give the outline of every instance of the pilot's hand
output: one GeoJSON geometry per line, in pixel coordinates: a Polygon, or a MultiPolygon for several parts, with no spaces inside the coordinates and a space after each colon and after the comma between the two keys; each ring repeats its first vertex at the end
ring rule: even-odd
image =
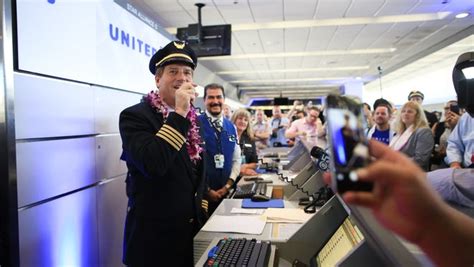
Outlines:
{"type": "Polygon", "coordinates": [[[190,106],[194,101],[197,96],[197,94],[195,90],[196,84],[191,82],[186,82],[182,84],[178,90],[176,90],[175,97],[175,112],[181,115],[181,116],[186,117],[190,109],[190,106]]]}

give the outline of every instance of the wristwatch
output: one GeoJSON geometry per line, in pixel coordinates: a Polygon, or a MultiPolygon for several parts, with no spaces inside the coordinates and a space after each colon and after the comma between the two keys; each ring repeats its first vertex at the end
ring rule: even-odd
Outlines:
{"type": "Polygon", "coordinates": [[[226,183],[225,187],[227,190],[231,190],[230,189],[232,186],[233,185],[227,184],[226,183]]]}

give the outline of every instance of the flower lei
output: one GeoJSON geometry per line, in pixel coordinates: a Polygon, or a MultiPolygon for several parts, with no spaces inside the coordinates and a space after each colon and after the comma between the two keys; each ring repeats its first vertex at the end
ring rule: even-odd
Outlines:
{"type": "MultiPolygon", "coordinates": [[[[186,118],[191,122],[191,126],[187,133],[186,148],[191,160],[194,164],[201,159],[200,154],[203,150],[200,145],[202,141],[200,136],[199,129],[197,122],[197,117],[196,110],[192,104],[186,118]]],[[[143,98],[158,112],[162,112],[165,122],[169,113],[168,106],[164,105],[160,96],[157,92],[151,91],[148,95],[143,98]]]]}

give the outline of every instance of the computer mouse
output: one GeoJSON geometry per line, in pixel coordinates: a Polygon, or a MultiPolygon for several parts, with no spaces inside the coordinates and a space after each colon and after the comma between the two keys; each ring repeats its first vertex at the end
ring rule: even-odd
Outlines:
{"type": "Polygon", "coordinates": [[[251,197],[251,199],[252,201],[257,202],[269,201],[270,200],[270,196],[269,198],[268,196],[259,194],[256,194],[251,197]]]}

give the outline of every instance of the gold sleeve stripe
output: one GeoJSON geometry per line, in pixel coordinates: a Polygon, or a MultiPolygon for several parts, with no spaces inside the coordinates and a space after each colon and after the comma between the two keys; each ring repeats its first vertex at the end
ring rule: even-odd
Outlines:
{"type": "Polygon", "coordinates": [[[177,144],[177,145],[181,147],[182,146],[184,142],[173,134],[172,132],[167,129],[163,127],[159,130],[159,133],[161,133],[165,134],[177,144]]]}
{"type": "Polygon", "coordinates": [[[160,130],[158,133],[160,133],[160,134],[165,136],[177,146],[178,146],[180,149],[183,143],[176,140],[176,138],[167,132],[165,131],[160,130]]]}
{"type": "Polygon", "coordinates": [[[160,131],[157,133],[159,133],[164,136],[165,136],[171,141],[178,147],[178,151],[182,146],[184,144],[179,142],[168,133],[164,131],[160,131]]]}
{"type": "Polygon", "coordinates": [[[175,135],[181,139],[183,143],[186,142],[186,139],[182,134],[172,127],[166,124],[165,124],[161,127],[167,129],[174,133],[175,135]]]}
{"type": "Polygon", "coordinates": [[[171,145],[178,151],[180,150],[180,146],[178,146],[171,140],[166,136],[162,134],[164,133],[158,132],[156,135],[161,138],[163,139],[171,145]]]}
{"type": "Polygon", "coordinates": [[[203,199],[201,205],[201,206],[207,213],[208,209],[208,201],[203,199]]]}

